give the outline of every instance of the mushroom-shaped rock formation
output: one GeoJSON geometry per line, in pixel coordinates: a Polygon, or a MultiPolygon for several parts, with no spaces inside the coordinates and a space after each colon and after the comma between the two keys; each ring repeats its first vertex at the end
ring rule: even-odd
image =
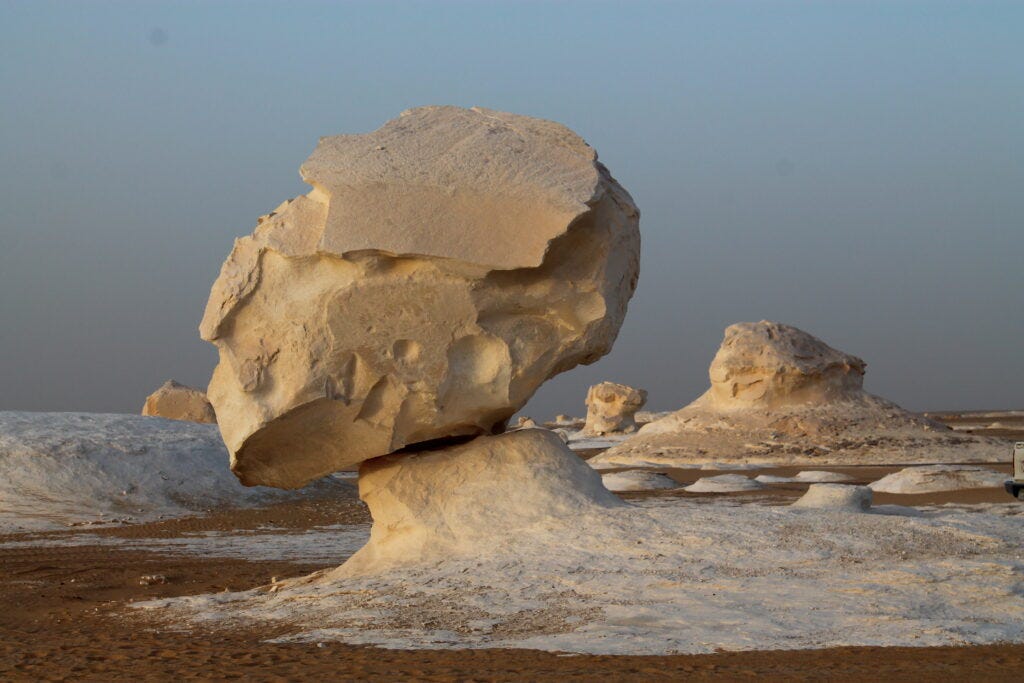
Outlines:
{"type": "Polygon", "coordinates": [[[200,329],[203,338],[217,345],[220,357],[208,390],[236,473],[244,483],[293,488],[322,475],[413,445],[451,437],[498,433],[546,379],[580,364],[592,363],[611,349],[637,281],[639,262],[638,210],[629,195],[597,160],[595,151],[571,131],[557,123],[482,109],[427,107],[410,110],[373,133],[323,138],[300,172],[314,189],[261,218],[252,236],[238,239],[213,288],[200,329]]]}
{"type": "Polygon", "coordinates": [[[141,412],[143,416],[153,416],[171,419],[204,423],[216,423],[217,419],[213,407],[207,399],[205,393],[197,389],[183,385],[173,380],[169,380],[147,397],[141,412]]]}
{"type": "Polygon", "coordinates": [[[865,392],[862,387],[865,363],[792,326],[766,321],[730,325],[709,370],[711,385],[705,394],[677,412],[641,427],[636,435],[588,461],[595,467],[668,466],[713,462],[731,463],[836,465],[866,463],[991,462],[1005,458],[1006,443],[997,439],[955,433],[941,424],[909,412],[888,401],[865,392]]]}
{"type": "Polygon", "coordinates": [[[586,404],[588,408],[584,434],[597,436],[613,433],[628,433],[636,430],[635,414],[646,403],[647,391],[612,382],[602,382],[589,388],[586,399],[586,404]]]}

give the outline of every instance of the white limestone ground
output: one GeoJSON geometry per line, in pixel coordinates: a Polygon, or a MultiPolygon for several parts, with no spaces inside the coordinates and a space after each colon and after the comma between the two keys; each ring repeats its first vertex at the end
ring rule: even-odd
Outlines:
{"type": "Polygon", "coordinates": [[[911,467],[892,473],[869,485],[873,491],[900,494],[910,494],[980,488],[1002,488],[1007,475],[984,467],[961,465],[928,465],[916,467],[911,467]]]}
{"type": "Polygon", "coordinates": [[[662,490],[674,489],[680,486],[675,480],[664,474],[637,470],[623,471],[602,475],[602,482],[607,489],[614,492],[662,490]]]}
{"type": "Polygon", "coordinates": [[[39,531],[89,523],[135,522],[197,514],[212,509],[259,506],[303,496],[326,494],[355,496],[352,484],[329,478],[297,492],[242,486],[229,469],[229,457],[215,425],[134,415],[74,413],[0,412],[0,532],[39,531]]]}
{"type": "Polygon", "coordinates": [[[232,628],[256,621],[292,626],[292,634],[282,639],[313,642],[333,640],[395,648],[461,648],[509,647],[585,653],[636,654],[698,653],[725,650],[820,648],[846,645],[921,646],[1024,641],[1024,516],[1024,506],[1001,506],[1001,515],[952,509],[929,510],[917,517],[755,505],[671,497],[645,499],[640,505],[597,509],[573,518],[547,519],[477,546],[475,551],[370,575],[240,592],[144,602],[144,614],[160,622],[204,624],[232,628]]]}

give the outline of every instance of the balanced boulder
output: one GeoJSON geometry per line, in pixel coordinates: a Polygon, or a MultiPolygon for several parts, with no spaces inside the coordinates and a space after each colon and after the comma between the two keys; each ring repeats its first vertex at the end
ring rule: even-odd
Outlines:
{"type": "Polygon", "coordinates": [[[408,111],[373,133],[323,138],[300,172],[314,190],[285,203],[259,221],[253,235],[238,239],[213,287],[200,330],[220,351],[208,392],[236,473],[244,483],[292,488],[330,472],[419,443],[499,432],[545,380],[576,365],[594,362],[611,349],[637,281],[639,258],[638,210],[629,195],[598,161],[595,151],[569,129],[548,121],[476,108],[426,107],[408,111]]]}

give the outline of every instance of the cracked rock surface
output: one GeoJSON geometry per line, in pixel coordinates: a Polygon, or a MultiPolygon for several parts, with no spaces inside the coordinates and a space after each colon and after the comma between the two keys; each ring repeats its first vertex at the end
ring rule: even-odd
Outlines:
{"type": "Polygon", "coordinates": [[[253,235],[238,239],[213,287],[200,329],[202,337],[218,346],[220,359],[207,390],[236,473],[244,483],[294,488],[320,476],[415,444],[443,438],[498,433],[546,379],[577,365],[595,361],[610,350],[637,282],[639,263],[639,212],[629,195],[597,160],[596,152],[570,130],[550,121],[474,108],[426,107],[410,110],[373,133],[323,138],[300,172],[314,190],[287,202],[259,220],[253,235]]]}

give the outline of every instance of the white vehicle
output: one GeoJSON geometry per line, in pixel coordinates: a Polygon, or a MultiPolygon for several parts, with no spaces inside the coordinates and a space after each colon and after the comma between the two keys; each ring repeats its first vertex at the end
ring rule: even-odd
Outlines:
{"type": "Polygon", "coordinates": [[[1015,497],[1024,500],[1024,441],[1014,443],[1013,460],[1013,470],[1012,479],[1006,481],[1005,484],[1006,491],[1015,497]]]}

